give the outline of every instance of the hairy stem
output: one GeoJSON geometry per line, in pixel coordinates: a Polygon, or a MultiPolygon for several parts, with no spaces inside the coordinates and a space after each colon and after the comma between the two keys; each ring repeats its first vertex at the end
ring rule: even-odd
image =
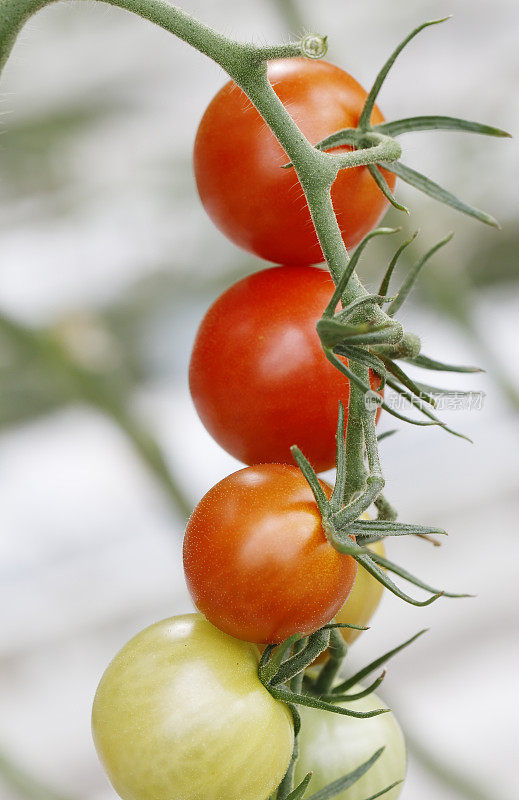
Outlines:
{"type": "MultiPolygon", "coordinates": [[[[346,479],[344,503],[346,504],[352,501],[355,496],[365,488],[366,482],[366,470],[364,464],[364,450],[365,446],[363,421],[366,413],[365,402],[365,396],[363,390],[351,381],[350,386],[350,394],[346,435],[346,479]]],[[[359,378],[369,385],[369,369],[358,362],[352,362],[349,367],[359,378]]]]}
{"type": "MultiPolygon", "coordinates": [[[[265,49],[235,42],[213,30],[179,8],[161,0],[100,0],[106,3],[131,12],[161,27],[192,46],[218,63],[232,76],[252,62],[261,60],[265,54],[269,58],[292,56],[299,54],[300,49],[298,44],[265,49]]],[[[0,69],[4,66],[18,34],[25,23],[33,14],[57,0],[0,0],[0,69]]]]}
{"type": "Polygon", "coordinates": [[[314,693],[318,695],[326,695],[330,690],[339,672],[348,650],[346,643],[338,629],[332,629],[330,634],[329,657],[322,667],[318,677],[314,686],[314,693]]]}
{"type": "MultiPolygon", "coordinates": [[[[290,762],[285,775],[277,790],[276,800],[284,800],[289,795],[293,788],[294,784],[295,767],[299,756],[299,748],[298,735],[295,735],[294,744],[290,762]]],[[[290,689],[296,693],[300,693],[302,688],[304,672],[303,670],[290,680],[290,689]]],[[[294,655],[304,650],[309,639],[305,638],[295,644],[293,650],[294,655]]]]}

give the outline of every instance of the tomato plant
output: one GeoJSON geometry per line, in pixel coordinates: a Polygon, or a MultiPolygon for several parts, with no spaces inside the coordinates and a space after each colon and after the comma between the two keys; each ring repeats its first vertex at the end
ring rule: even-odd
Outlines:
{"type": "MultiPolygon", "coordinates": [[[[292,462],[290,447],[296,443],[319,473],[335,465],[337,411],[340,400],[347,409],[349,397],[349,381],[326,359],[315,327],[333,293],[334,285],[329,274],[320,268],[284,266],[262,270],[237,282],[221,295],[208,310],[199,328],[191,357],[189,376],[191,395],[201,420],[216,441],[239,460],[249,465],[267,462],[292,462]]],[[[372,388],[380,386],[378,377],[371,373],[372,388]]]]}
{"type": "MultiPolygon", "coordinates": [[[[205,209],[214,222],[233,242],[260,257],[277,264],[306,265],[319,263],[324,260],[301,185],[294,169],[281,169],[290,159],[247,96],[231,80],[218,92],[206,110],[199,127],[194,146],[194,168],[199,193],[205,209]]],[[[275,92],[307,139],[314,144],[340,129],[357,127],[367,93],[349,73],[328,62],[294,58],[271,61],[268,66],[268,78],[275,92]]],[[[351,248],[375,226],[387,207],[387,201],[364,165],[341,171],[332,188],[333,205],[345,244],[351,248]]],[[[373,125],[384,121],[381,112],[375,106],[371,118],[373,125]]],[[[384,175],[390,188],[394,188],[395,176],[385,170],[384,175]]],[[[343,152],[352,148],[342,147],[343,152]]]]}
{"type": "MultiPolygon", "coordinates": [[[[300,753],[296,766],[295,781],[301,781],[308,772],[313,772],[310,787],[311,792],[317,792],[328,784],[351,772],[369,759],[382,746],[385,750],[366,773],[349,788],[334,797],[338,800],[365,800],[405,777],[406,769],[406,750],[403,734],[392,712],[366,719],[361,719],[333,714],[317,709],[302,707],[301,712],[302,727],[298,738],[300,753]]],[[[347,707],[356,711],[364,712],[387,707],[374,693],[362,699],[347,703],[347,707]]],[[[401,790],[400,784],[382,796],[388,800],[397,800],[401,790]]],[[[362,686],[358,685],[348,691],[352,694],[362,690],[362,686]]]]}
{"type": "MultiPolygon", "coordinates": [[[[299,470],[289,465],[266,464],[243,469],[223,479],[205,495],[195,509],[187,525],[184,543],[184,566],[187,583],[195,605],[218,628],[237,638],[260,643],[280,642],[295,633],[308,634],[327,623],[341,607],[352,588],[357,568],[355,560],[339,553],[330,545],[323,530],[321,517],[310,488],[299,470]]],[[[322,483],[323,490],[329,495],[332,490],[322,483]]]]}
{"type": "MultiPolygon", "coordinates": [[[[383,678],[379,677],[353,702],[347,689],[418,638],[423,631],[379,657],[348,679],[336,684],[347,649],[332,617],[366,623],[382,592],[373,578],[414,607],[428,605],[442,596],[459,597],[436,589],[381,555],[380,537],[442,534],[442,530],[400,521],[385,492],[372,390],[381,388],[377,375],[421,416],[417,420],[384,403],[387,413],[417,425],[437,425],[461,437],[435,416],[437,389],[406,374],[407,363],[436,372],[477,372],[477,368],[445,364],[422,354],[420,338],[395,319],[426,261],[450,240],[450,235],[435,245],[411,267],[397,292],[390,291],[398,258],[414,237],[401,244],[385,269],[377,294],[369,294],[356,273],[359,255],[372,237],[397,231],[373,228],[389,202],[402,211],[392,192],[397,176],[425,194],[484,223],[499,228],[492,215],[471,206],[403,162],[399,134],[422,130],[454,130],[501,137],[509,134],[491,126],[449,116],[418,116],[385,123],[375,101],[398,55],[417,34],[444,19],[422,23],[399,44],[377,74],[369,94],[345,71],[320,60],[326,52],[326,37],[312,33],[290,42],[266,46],[235,41],[203,24],[174,4],[121,0],[116,4],[158,25],[214,60],[232,79],[212,100],[202,119],[195,142],[194,159],[198,189],[207,212],[233,241],[259,256],[283,265],[238,282],[214,304],[201,324],[189,371],[194,402],[206,427],[224,447],[250,466],[222,480],[201,500],[188,523],[184,544],[185,573],[194,601],[211,621],[197,614],[164,620],[140,633],[119,652],[102,677],[94,703],[92,725],[97,751],[115,788],[124,800],[254,800],[304,798],[310,776],[294,789],[294,781],[312,770],[316,796],[356,800],[367,795],[396,799],[400,789],[387,786],[405,773],[405,749],[398,725],[372,693],[383,678]],[[333,465],[337,434],[337,473],[333,491],[315,473],[333,465]],[[391,574],[425,590],[429,597],[416,600],[392,580],[391,574]],[[311,266],[324,260],[337,288],[332,296],[332,278],[311,266]],[[261,653],[243,639],[272,644],[261,653]],[[362,515],[374,503],[378,518],[368,521],[362,515]],[[297,706],[303,709],[299,747],[294,742],[299,732],[297,706]],[[347,603],[359,563],[364,568],[347,603]],[[325,665],[308,669],[327,650],[325,665]],[[291,450],[299,469],[285,463],[292,444],[291,450]],[[346,249],[362,242],[351,258],[346,249]]],[[[24,351],[45,359],[90,402],[117,421],[178,506],[181,494],[155,441],[127,409],[124,400],[50,336],[6,317],[1,326],[24,351]]],[[[53,0],[29,0],[23,4],[0,0],[0,71],[27,19],[53,0]]]]}
{"type": "Polygon", "coordinates": [[[97,752],[115,789],[124,800],[202,800],[265,800],[281,781],[289,762],[294,740],[292,715],[287,706],[273,698],[260,682],[258,676],[259,655],[256,646],[231,638],[215,628],[198,613],[166,619],[149,627],[130,640],[114,658],[102,677],[94,700],[92,726],[97,752]]]}

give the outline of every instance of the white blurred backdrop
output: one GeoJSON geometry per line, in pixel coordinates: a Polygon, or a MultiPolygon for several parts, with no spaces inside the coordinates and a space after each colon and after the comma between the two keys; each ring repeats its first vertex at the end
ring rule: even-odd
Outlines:
{"type": "MultiPolygon", "coordinates": [[[[197,197],[189,161],[200,114],[225,78],[217,67],[164,32],[124,12],[97,4],[69,3],[45,9],[28,23],[6,69],[1,87],[0,190],[0,312],[29,327],[57,331],[77,358],[109,375],[119,374],[132,417],[155,434],[190,503],[238,464],[211,441],[195,415],[187,392],[186,368],[197,325],[210,301],[238,275],[262,266],[227,242],[204,214],[197,197]]],[[[419,251],[451,228],[458,233],[447,255],[431,263],[429,279],[403,312],[406,325],[422,335],[426,354],[454,362],[481,363],[489,374],[441,378],[444,385],[486,391],[483,410],[445,412],[446,421],[474,438],[473,446],[437,430],[406,427],[381,446],[390,496],[404,519],[444,526],[451,535],[440,550],[418,540],[390,543],[389,554],[441,587],[478,594],[473,600],[443,600],[419,610],[386,595],[373,627],[352,649],[351,662],[359,665],[429,625],[429,633],[391,663],[383,694],[410,735],[411,759],[402,800],[517,799],[518,688],[517,591],[519,492],[517,404],[519,289],[515,242],[519,212],[519,150],[515,142],[441,133],[406,136],[405,160],[504,222],[501,235],[400,187],[399,192],[423,233],[419,251]],[[444,298],[463,291],[466,275],[472,285],[470,301],[453,311],[444,298]],[[466,776],[472,787],[441,782],[449,770],[466,776]],[[509,242],[510,261],[493,250],[509,242]]],[[[113,419],[79,398],[63,395],[55,374],[0,337],[0,753],[69,800],[109,800],[115,796],[98,763],[90,737],[89,711],[98,678],[114,653],[136,631],[154,621],[191,608],[181,569],[182,520],[165,492],[113,419]]],[[[379,101],[388,118],[440,112],[518,130],[519,8],[515,0],[413,0],[325,0],[292,4],[263,0],[186,0],[182,7],[228,34],[267,42],[297,34],[300,26],[330,34],[330,58],[368,85],[395,44],[419,22],[454,12],[453,21],[423,33],[399,59],[379,101]]],[[[11,800],[25,795],[15,780],[0,777],[0,797],[11,800]]]]}

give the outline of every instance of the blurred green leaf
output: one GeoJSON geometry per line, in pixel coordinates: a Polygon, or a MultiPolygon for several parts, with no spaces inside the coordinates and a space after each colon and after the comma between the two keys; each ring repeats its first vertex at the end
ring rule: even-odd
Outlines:
{"type": "Polygon", "coordinates": [[[467,259],[467,266],[468,272],[476,288],[498,284],[519,283],[519,220],[510,220],[503,228],[499,236],[488,242],[478,243],[469,253],[467,259]]]}
{"type": "Polygon", "coordinates": [[[2,133],[2,158],[0,162],[0,186],[5,197],[14,200],[37,193],[50,194],[63,190],[72,179],[64,153],[69,141],[75,141],[82,132],[116,117],[128,109],[128,105],[115,96],[106,95],[102,98],[84,97],[82,101],[56,109],[51,109],[14,122],[4,122],[2,133]]]}

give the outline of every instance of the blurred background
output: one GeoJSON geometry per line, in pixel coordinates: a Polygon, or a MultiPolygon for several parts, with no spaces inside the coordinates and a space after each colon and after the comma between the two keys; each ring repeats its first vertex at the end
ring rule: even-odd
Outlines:
{"type": "MultiPolygon", "coordinates": [[[[211,301],[237,277],[264,266],[228,243],[203,213],[190,169],[192,143],[202,111],[225,78],[219,68],[163,31],[104,4],[59,4],[38,14],[25,28],[3,75],[0,102],[0,242],[0,797],[4,800],[113,800],[115,796],[98,763],[90,737],[90,706],[99,677],[116,650],[139,629],[166,616],[192,609],[181,570],[181,543],[185,514],[212,484],[240,466],[206,435],[190,403],[185,372],[197,324],[211,301]]],[[[352,648],[351,663],[359,666],[428,625],[432,630],[391,664],[382,696],[390,703],[408,735],[411,762],[402,800],[517,800],[518,687],[515,679],[519,654],[517,585],[519,494],[519,353],[516,345],[519,316],[518,143],[453,133],[422,133],[403,136],[405,161],[502,221],[501,234],[443,207],[400,184],[396,195],[413,210],[411,222],[391,210],[386,221],[422,230],[408,258],[415,257],[451,229],[456,239],[433,259],[401,315],[408,328],[421,334],[426,355],[459,363],[479,363],[487,374],[438,377],[443,386],[486,391],[482,409],[444,411],[443,419],[475,440],[473,446],[438,429],[405,427],[381,446],[389,497],[405,520],[444,526],[451,536],[441,550],[419,540],[390,543],[389,556],[446,590],[475,592],[475,600],[444,600],[420,610],[386,595],[372,628],[352,648]]],[[[387,119],[426,113],[452,114],[518,131],[519,6],[512,0],[422,0],[322,0],[318,4],[301,0],[184,0],[183,7],[229,35],[269,43],[309,29],[330,34],[330,58],[368,86],[394,45],[419,22],[454,12],[453,21],[423,33],[399,59],[379,100],[387,119]]],[[[363,260],[363,279],[374,288],[391,251],[386,242],[363,260]]]]}

